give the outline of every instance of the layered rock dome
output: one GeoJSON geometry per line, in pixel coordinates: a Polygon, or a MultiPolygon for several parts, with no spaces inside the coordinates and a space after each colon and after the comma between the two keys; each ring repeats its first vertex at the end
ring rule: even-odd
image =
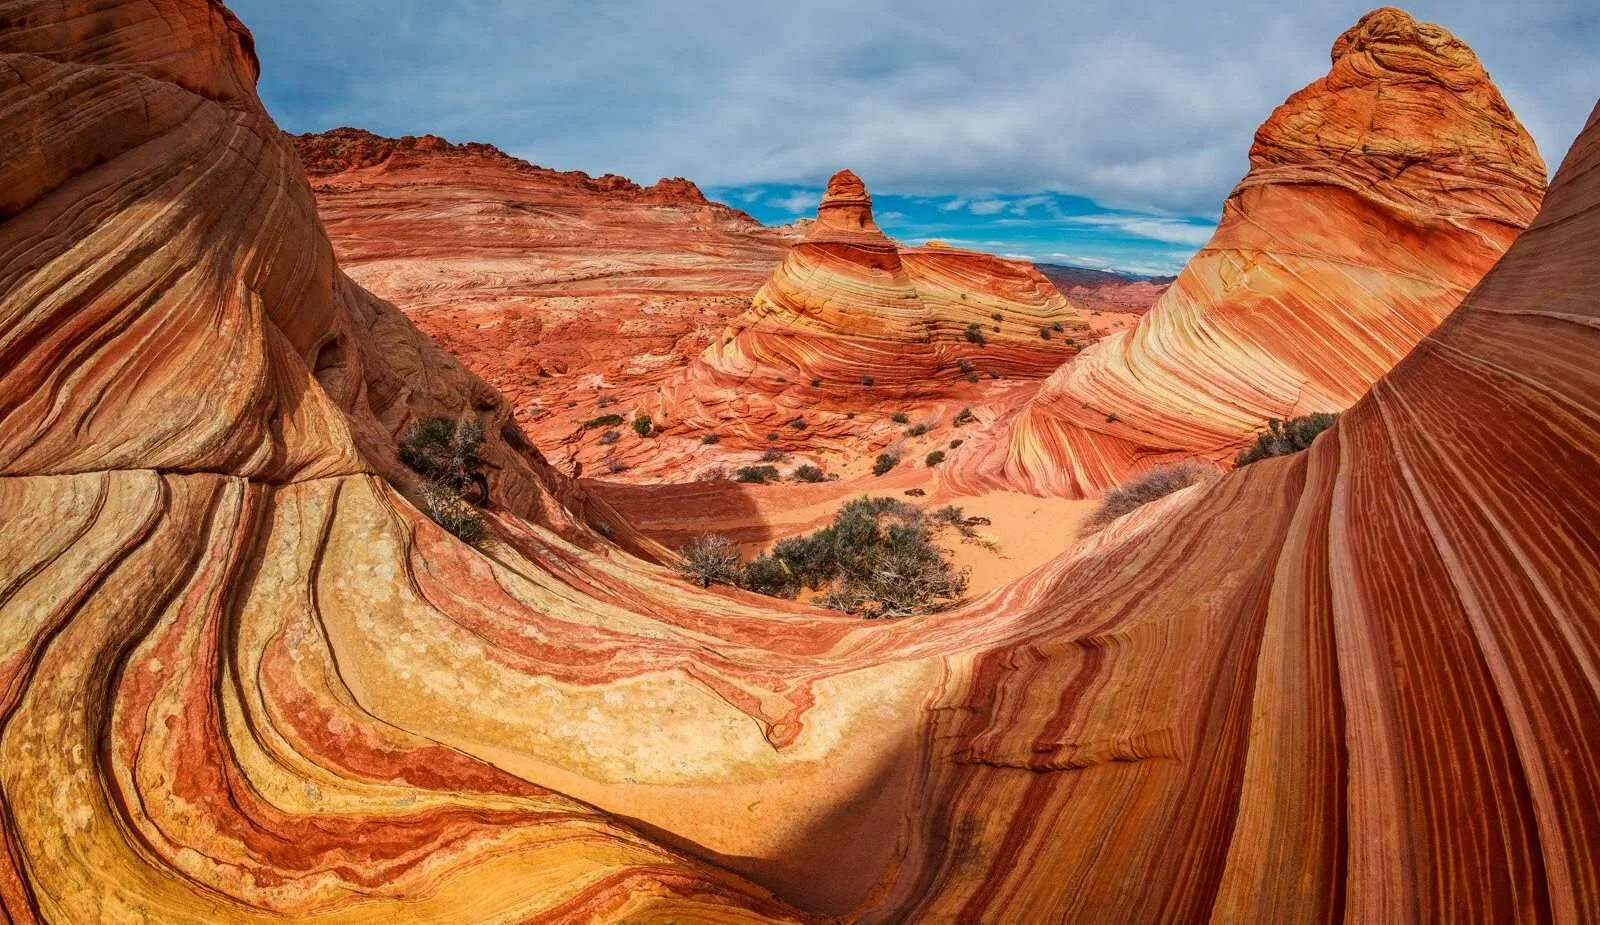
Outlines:
{"type": "Polygon", "coordinates": [[[1471,50],[1439,26],[1417,22],[1400,10],[1371,11],[1334,43],[1330,73],[1292,96],[1261,125],[1250,153],[1250,170],[1226,201],[1218,230],[1134,330],[1107,337],[1050,377],[1036,398],[1009,420],[1000,437],[959,460],[962,479],[974,484],[1002,483],[1042,493],[1082,496],[1110,488],[1140,468],[1181,457],[1227,461],[1267,419],[1347,408],[1445,317],[1500,256],[1537,210],[1546,183],[1544,162],[1471,50]]]}
{"type": "Polygon", "coordinates": [[[596,535],[627,536],[627,521],[552,474],[507,424],[505,401],[338,270],[295,156],[256,100],[250,34],[215,0],[13,0],[0,17],[0,150],[9,151],[0,239],[0,737],[0,911],[8,922],[783,922],[1376,921],[1582,922],[1600,918],[1600,706],[1600,486],[1600,276],[1600,111],[1573,146],[1536,220],[1462,303],[1304,454],[1260,463],[1148,506],[1018,582],[944,615],[865,622],[738,593],[706,594],[596,535]],[[408,418],[441,411],[487,417],[497,502],[484,549],[465,547],[418,513],[392,444],[408,418]]]}

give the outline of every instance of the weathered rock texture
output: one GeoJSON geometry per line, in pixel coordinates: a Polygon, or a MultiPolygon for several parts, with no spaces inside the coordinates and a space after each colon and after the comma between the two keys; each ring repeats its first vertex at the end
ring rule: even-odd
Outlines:
{"type": "MultiPolygon", "coordinates": [[[[675,177],[644,188],[623,177],[549,171],[482,144],[452,144],[434,136],[387,139],[353,128],[293,138],[341,266],[361,285],[399,305],[416,324],[505,395],[519,423],[542,446],[557,447],[584,421],[603,414],[595,401],[631,403],[700,352],[727,322],[748,307],[749,299],[781,260],[795,232],[765,227],[744,213],[707,200],[691,182],[675,177]]],[[[574,456],[594,466],[601,454],[577,451],[574,456]]]]}
{"type": "Polygon", "coordinates": [[[1600,122],[1593,118],[1557,178],[1541,215],[1467,300],[1305,454],[1261,463],[1148,506],[1016,584],[937,617],[865,623],[736,595],[709,596],[591,538],[536,458],[497,441],[495,536],[480,553],[418,516],[392,463],[392,433],[411,413],[504,406],[388,308],[339,276],[290,150],[255,101],[249,34],[207,0],[11,0],[0,5],[0,149],[8,153],[0,258],[0,904],[6,922],[542,922],[961,921],[1600,921],[1600,486],[1600,276],[1600,122]]]}
{"type": "Polygon", "coordinates": [[[1149,277],[1125,274],[1119,272],[1050,264],[1036,264],[1037,269],[1066,297],[1075,304],[1089,310],[1128,314],[1142,314],[1150,309],[1176,278],[1172,277],[1149,277]]]}
{"type": "Polygon", "coordinates": [[[1134,330],[1107,337],[1052,377],[993,443],[970,447],[959,468],[969,482],[1002,482],[1032,491],[1082,496],[1110,487],[1138,468],[1181,457],[1227,460],[1267,419],[1346,408],[1440,321],[1495,262],[1537,210],[1546,179],[1544,162],[1469,48],[1439,26],[1419,23],[1397,9],[1370,12],[1333,45],[1331,72],[1289,98],[1260,128],[1250,153],[1250,170],[1225,203],[1219,230],[1134,330]]]}

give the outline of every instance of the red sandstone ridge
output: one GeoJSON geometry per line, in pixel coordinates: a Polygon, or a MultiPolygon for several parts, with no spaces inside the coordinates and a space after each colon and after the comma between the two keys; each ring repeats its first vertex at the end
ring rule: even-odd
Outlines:
{"type": "Polygon", "coordinates": [[[208,0],[12,0],[0,20],[0,149],[40,155],[7,162],[0,254],[0,921],[22,924],[97,922],[203,923],[780,922],[1574,923],[1600,921],[1600,484],[1600,275],[1600,109],[1572,148],[1537,218],[1459,306],[1305,453],[1264,461],[1148,505],[1016,582],[949,612],[902,620],[860,620],[737,592],[707,593],[583,529],[599,514],[505,429],[505,401],[339,271],[292,153],[254,96],[252,57],[236,23],[208,0]],[[437,413],[483,414],[497,499],[482,549],[458,543],[414,507],[393,439],[409,418],[437,413]]]}
{"type": "Polygon", "coordinates": [[[963,484],[1008,484],[1036,492],[1080,496],[1101,491],[1151,463],[1191,456],[1225,463],[1267,418],[1341,409],[1355,401],[1448,313],[1493,264],[1537,211],[1547,177],[1540,155],[1469,48],[1439,26],[1419,23],[1397,9],[1370,12],[1334,43],[1330,73],[1292,96],[1261,126],[1250,153],[1251,169],[1226,202],[1217,232],[1134,330],[1107,337],[1049,378],[1034,401],[1010,418],[997,440],[966,446],[956,468],[963,484]]]}
{"type": "Polygon", "coordinates": [[[707,200],[693,182],[670,177],[646,188],[614,174],[598,177],[537,167],[485,144],[454,144],[433,136],[388,139],[354,128],[292,138],[341,263],[355,280],[401,307],[413,321],[507,396],[521,424],[543,445],[557,447],[582,422],[601,414],[594,404],[646,391],[705,347],[713,333],[741,309],[782,257],[792,233],[765,227],[741,211],[707,200]]]}
{"type": "Polygon", "coordinates": [[[1035,264],[1041,273],[1069,300],[1091,311],[1138,315],[1148,311],[1177,277],[1149,277],[1096,269],[1050,264],[1035,264]]]}

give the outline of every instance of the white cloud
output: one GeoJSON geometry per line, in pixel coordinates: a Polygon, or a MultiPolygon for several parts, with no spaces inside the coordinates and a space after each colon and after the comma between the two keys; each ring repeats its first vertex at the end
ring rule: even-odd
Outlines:
{"type": "Polygon", "coordinates": [[[1198,247],[1207,243],[1215,230],[1214,226],[1199,225],[1175,219],[1119,214],[1109,214],[1074,216],[1067,220],[1074,224],[1113,227],[1131,235],[1167,243],[1188,245],[1198,247]]]}
{"type": "Polygon", "coordinates": [[[962,198],[954,198],[942,204],[938,207],[940,211],[949,212],[958,211],[967,207],[969,200],[962,198]]]}
{"type": "Polygon", "coordinates": [[[785,195],[769,200],[769,204],[790,213],[800,214],[815,211],[821,200],[821,192],[798,190],[785,195]]]}
{"type": "MultiPolygon", "coordinates": [[[[1328,69],[1328,51],[1335,38],[1371,6],[1371,0],[1292,4],[1252,0],[1134,5],[1108,0],[1021,0],[996,7],[963,0],[927,0],[911,15],[893,0],[813,0],[799,5],[707,0],[694,4],[542,4],[502,0],[229,0],[254,33],[263,61],[262,91],[274,116],[295,132],[355,123],[388,134],[436,132],[456,140],[485,140],[548,167],[624,174],[646,184],[660,176],[684,175],[707,187],[819,184],[841,165],[857,170],[873,192],[934,195],[968,190],[961,204],[1054,191],[1084,196],[1113,208],[1180,215],[1212,215],[1245,169],[1253,132],[1275,105],[1328,69]]],[[[1477,50],[1552,162],[1558,160],[1592,108],[1598,35],[1591,0],[1511,4],[1500,0],[1412,0],[1411,12],[1446,25],[1477,50]]]]}
{"type": "Polygon", "coordinates": [[[976,215],[994,215],[1006,208],[1006,202],[999,200],[990,199],[972,202],[968,207],[970,212],[976,215]]]}

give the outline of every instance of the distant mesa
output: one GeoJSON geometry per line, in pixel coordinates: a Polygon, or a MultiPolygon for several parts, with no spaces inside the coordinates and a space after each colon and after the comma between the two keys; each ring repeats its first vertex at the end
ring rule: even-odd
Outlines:
{"type": "Polygon", "coordinates": [[[1140,467],[1189,456],[1225,463],[1266,419],[1342,409],[1353,403],[1453,309],[1534,217],[1546,187],[1546,168],[1533,143],[1469,48],[1438,25],[1418,23],[1402,11],[1385,8],[1370,12],[1333,44],[1331,72],[1291,96],[1261,125],[1250,153],[1250,170],[1227,199],[1217,231],[1133,330],[1110,335],[1049,378],[1036,398],[1007,421],[998,444],[970,441],[949,471],[974,484],[1003,484],[1045,494],[1084,496],[1109,488],[1140,467]]]}

